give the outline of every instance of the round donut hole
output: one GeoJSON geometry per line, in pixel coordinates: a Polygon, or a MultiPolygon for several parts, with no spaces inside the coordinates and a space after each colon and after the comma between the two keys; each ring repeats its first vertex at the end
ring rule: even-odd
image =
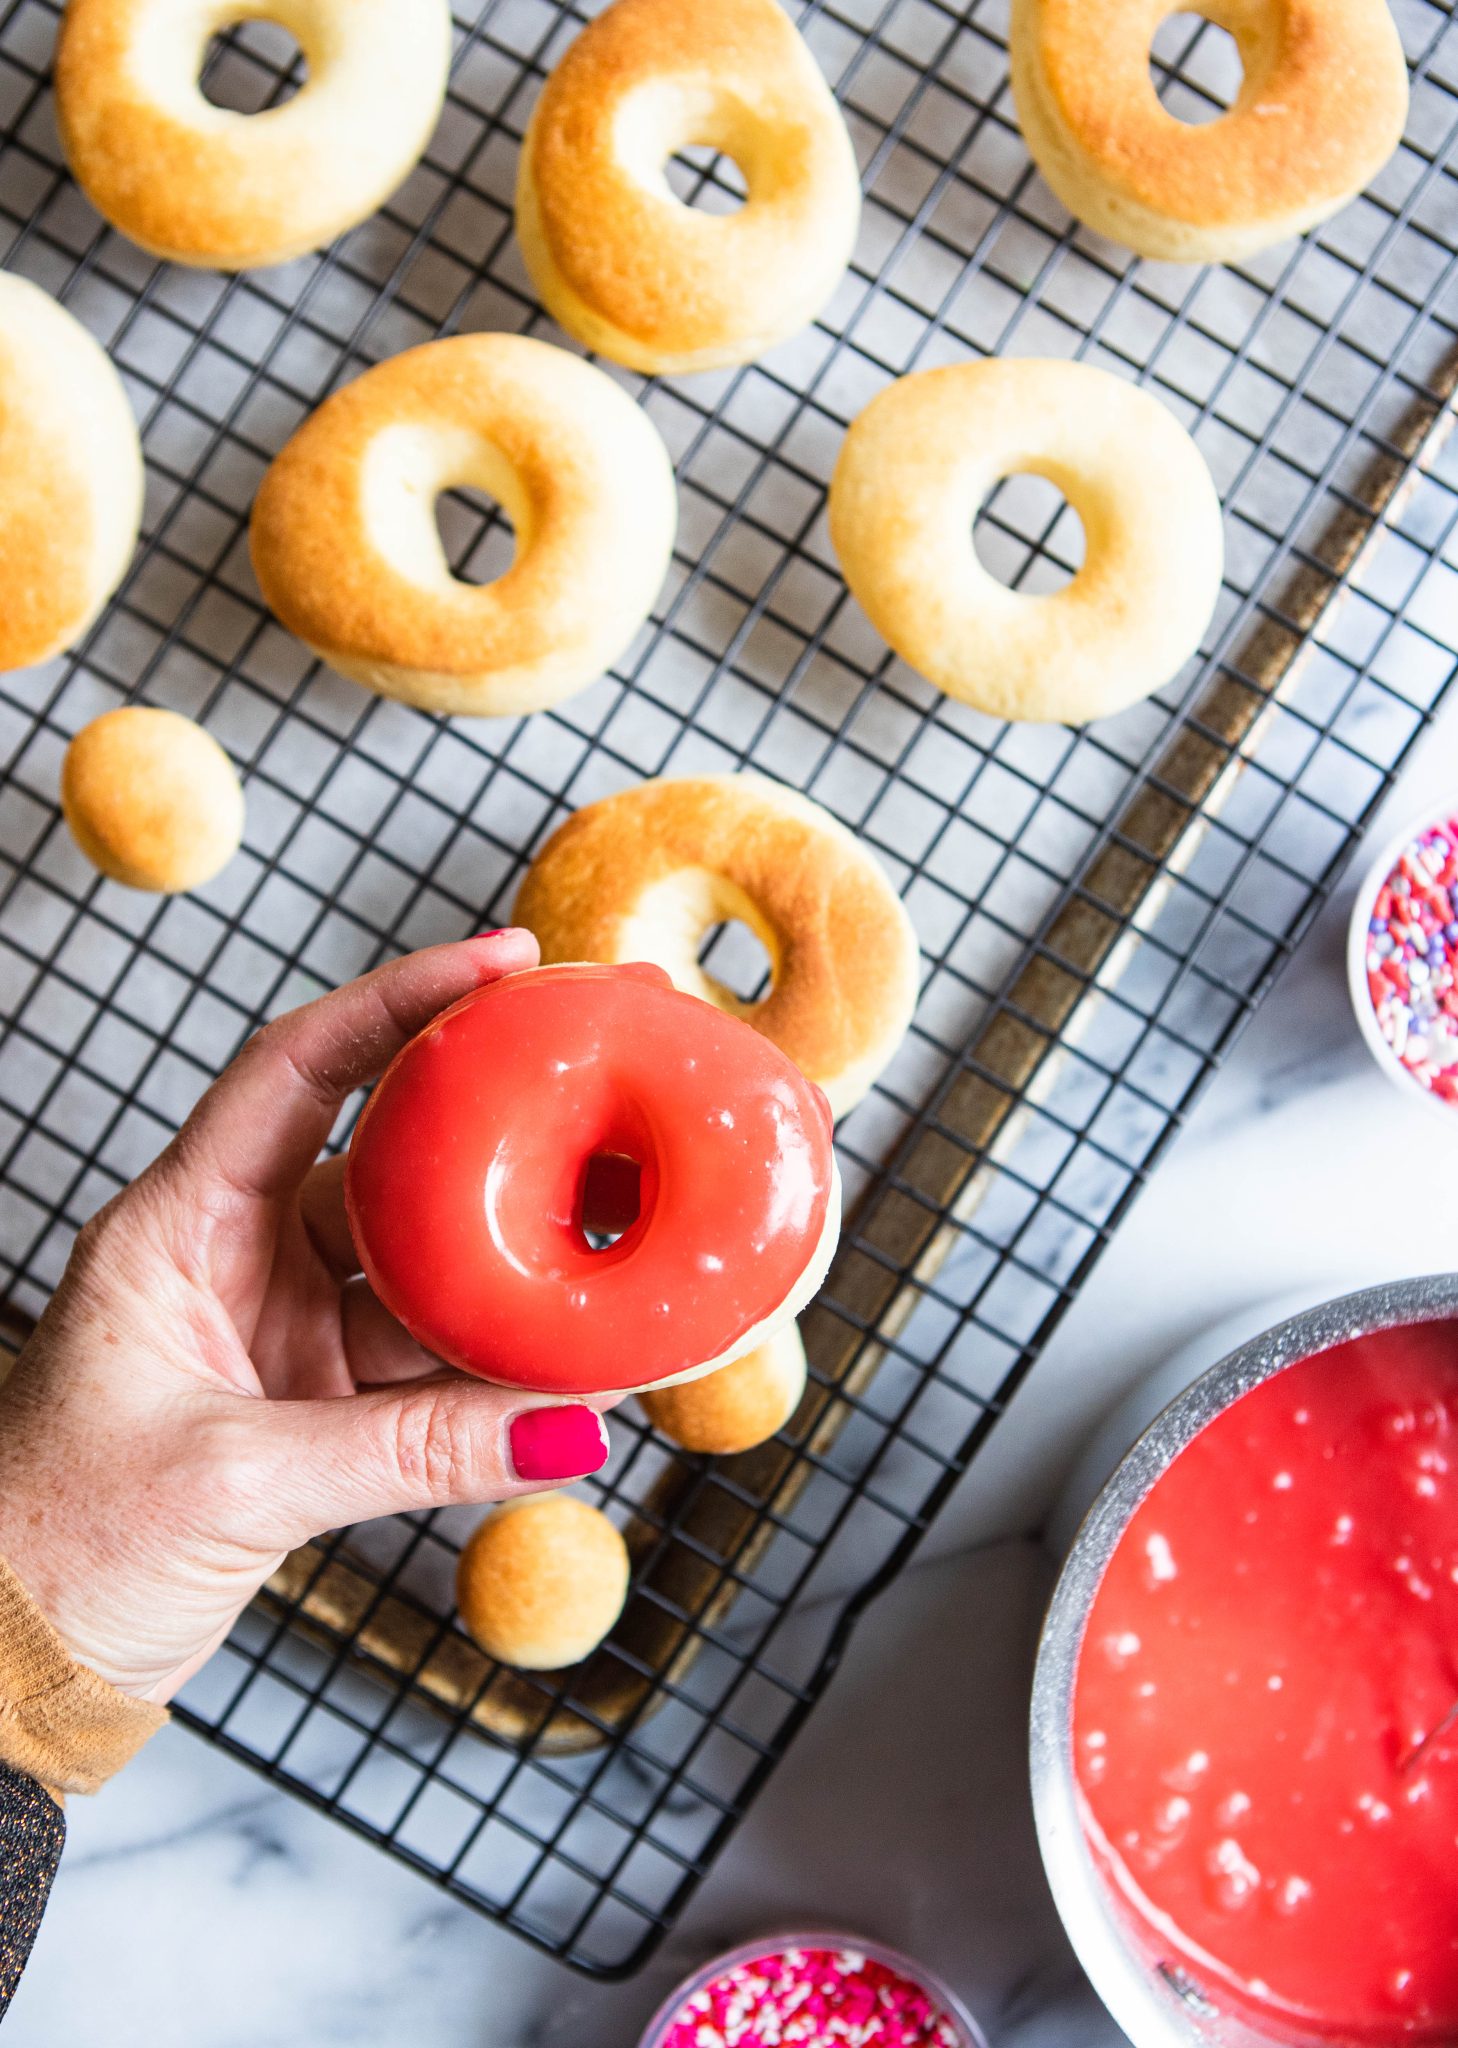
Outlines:
{"type": "Polygon", "coordinates": [[[747,1004],[758,1002],[768,993],[772,975],[772,962],[768,950],[750,926],[741,920],[734,919],[715,924],[706,931],[700,943],[697,956],[699,967],[740,1001],[747,1004]]]}
{"type": "Polygon", "coordinates": [[[714,146],[689,144],[676,151],[664,167],[665,178],[673,194],[684,205],[712,214],[725,215],[737,212],[747,200],[747,185],[739,164],[714,146]]]}
{"type": "Polygon", "coordinates": [[[1203,125],[1218,119],[1233,105],[1243,85],[1244,69],[1236,40],[1228,31],[1198,12],[1180,11],[1167,16],[1156,31],[1151,48],[1150,70],[1154,88],[1166,112],[1185,125],[1203,125]]]}
{"type": "Polygon", "coordinates": [[[600,1252],[613,1246],[636,1223],[641,1212],[641,1169],[638,1162],[623,1154],[601,1153],[590,1156],[584,1169],[579,1206],[579,1224],[589,1248],[600,1252]]]}
{"type": "Polygon", "coordinates": [[[265,19],[248,19],[218,31],[208,42],[198,83],[204,98],[217,108],[250,116],[281,105],[298,93],[307,80],[307,63],[297,39],[279,23],[265,19]]]}
{"type": "Polygon", "coordinates": [[[1022,595],[1047,596],[1066,586],[1083,566],[1086,539],[1080,516],[1056,485],[1038,474],[1019,473],[998,481],[978,511],[973,528],[973,545],[980,563],[991,576],[1022,595]]]}
{"type": "Polygon", "coordinates": [[[515,553],[515,532],[506,510],[489,493],[473,488],[458,488],[442,493],[435,502],[435,517],[442,548],[453,576],[459,581],[480,586],[496,580],[510,569],[515,553]]]}

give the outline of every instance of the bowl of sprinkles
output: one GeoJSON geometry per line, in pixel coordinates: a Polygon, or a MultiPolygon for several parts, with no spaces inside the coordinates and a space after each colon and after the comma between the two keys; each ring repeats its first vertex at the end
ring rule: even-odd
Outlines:
{"type": "Polygon", "coordinates": [[[1348,970],[1353,1004],[1364,1038],[1384,1072],[1405,1091],[1425,1099],[1443,1114],[1458,1117],[1458,804],[1451,804],[1410,824],[1383,849],[1358,892],[1349,929],[1348,970]]]}
{"type": "Polygon", "coordinates": [[[951,1991],[921,1966],[877,1944],[823,1931],[752,1942],[714,1960],[681,1985],[653,2018],[640,2048],[786,2048],[987,2048],[982,2035],[951,1991]]]}

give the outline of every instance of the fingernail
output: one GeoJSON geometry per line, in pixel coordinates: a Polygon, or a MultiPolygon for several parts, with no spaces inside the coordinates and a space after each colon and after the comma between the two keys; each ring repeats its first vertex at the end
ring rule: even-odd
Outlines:
{"type": "Polygon", "coordinates": [[[610,1453],[606,1427],[600,1415],[584,1403],[543,1407],[517,1414],[509,1429],[510,1456],[517,1477],[524,1481],[557,1481],[585,1476],[601,1469],[610,1453]]]}
{"type": "Polygon", "coordinates": [[[481,931],[473,935],[475,938],[486,939],[495,936],[500,936],[506,928],[494,928],[481,931]]]}

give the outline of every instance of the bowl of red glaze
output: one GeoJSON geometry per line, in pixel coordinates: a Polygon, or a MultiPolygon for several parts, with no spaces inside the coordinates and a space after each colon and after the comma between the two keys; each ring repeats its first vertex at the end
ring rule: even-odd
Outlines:
{"type": "Polygon", "coordinates": [[[1427,1102],[1458,1128],[1458,802],[1414,818],[1379,851],[1359,886],[1348,929],[1347,962],[1351,998],[1362,1037],[1382,1071],[1411,1098],[1427,1102]]]}
{"type": "Polygon", "coordinates": [[[922,1966],[886,1946],[837,1933],[819,1931],[772,1937],[742,1945],[704,1966],[675,1990],[649,2023],[639,2048],[799,2048],[976,2048],[986,2048],[984,2037],[950,1989],[922,1966]]]}
{"type": "Polygon", "coordinates": [[[1303,1312],[1234,1351],[1166,1407],[1119,1465],[1076,1535],[1047,1614],[1034,1686],[1030,1757],[1040,1847],[1064,1925],[1094,1986],[1135,2048],[1218,2043],[1221,2048],[1371,2048],[1458,2041],[1458,1274],[1392,1283],[1303,1312]]]}

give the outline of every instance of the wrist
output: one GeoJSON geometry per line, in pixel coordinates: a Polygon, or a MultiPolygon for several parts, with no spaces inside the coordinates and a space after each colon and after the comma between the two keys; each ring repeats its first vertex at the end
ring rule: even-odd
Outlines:
{"type": "Polygon", "coordinates": [[[154,1641],[146,1618],[152,1601],[126,1597],[118,1589],[130,1586],[131,1576],[116,1558],[107,1556],[93,1541],[68,1540],[66,1526],[40,1526],[0,1510],[0,1567],[19,1585],[31,1610],[44,1623],[67,1662],[122,1694],[140,1701],[165,1701],[176,1688],[167,1682],[179,1659],[176,1645],[154,1641]]]}
{"type": "Polygon", "coordinates": [[[67,1575],[58,1567],[56,1533],[40,1529],[0,1510],[0,1571],[8,1571],[34,1612],[43,1619],[72,1663],[90,1669],[109,1684],[117,1684],[117,1675],[95,1659],[85,1626],[78,1627],[67,1590],[67,1575]]]}

